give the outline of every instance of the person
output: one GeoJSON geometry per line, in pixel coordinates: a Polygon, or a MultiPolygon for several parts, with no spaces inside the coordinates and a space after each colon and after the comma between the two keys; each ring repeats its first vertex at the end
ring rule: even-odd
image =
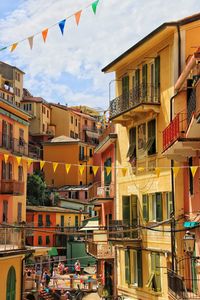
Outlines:
{"type": "Polygon", "coordinates": [[[76,261],[74,266],[76,275],[80,275],[81,268],[80,261],[78,260],[76,261]]]}
{"type": "Polygon", "coordinates": [[[53,287],[56,287],[54,286],[58,287],[58,281],[57,272],[57,268],[55,267],[54,266],[52,274],[53,280],[53,287]]]}
{"type": "Polygon", "coordinates": [[[48,271],[45,271],[43,277],[45,287],[48,287],[50,281],[50,277],[48,273],[46,272],[48,271]]]}

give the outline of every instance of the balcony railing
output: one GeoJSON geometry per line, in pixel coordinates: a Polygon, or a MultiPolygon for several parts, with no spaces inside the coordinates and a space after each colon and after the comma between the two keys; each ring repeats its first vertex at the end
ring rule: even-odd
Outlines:
{"type": "Polygon", "coordinates": [[[110,117],[112,118],[119,114],[123,113],[124,112],[141,104],[156,104],[160,103],[160,88],[153,85],[145,85],[141,84],[141,85],[131,90],[127,93],[125,93],[116,98],[110,102],[110,117]]]}
{"type": "Polygon", "coordinates": [[[109,225],[108,230],[109,236],[109,240],[113,240],[130,239],[139,239],[140,237],[140,233],[138,229],[137,228],[139,224],[137,220],[135,223],[134,221],[132,225],[128,224],[124,221],[120,220],[112,220],[109,225]]]}
{"type": "Polygon", "coordinates": [[[19,195],[23,195],[24,193],[24,182],[20,182],[15,180],[6,180],[2,179],[0,182],[0,188],[1,194],[6,194],[19,195]]]}
{"type": "Polygon", "coordinates": [[[19,155],[24,155],[28,156],[28,144],[23,140],[25,139],[19,138],[20,139],[13,138],[13,137],[3,133],[0,133],[0,147],[4,148],[5,149],[10,151],[19,155]]]}
{"type": "Polygon", "coordinates": [[[98,259],[105,259],[114,258],[114,252],[112,246],[111,246],[108,244],[104,243],[104,244],[92,242],[88,242],[87,245],[87,250],[89,253],[91,255],[97,258],[98,259]]]}
{"type": "Polygon", "coordinates": [[[41,149],[37,146],[35,146],[30,144],[28,145],[29,157],[37,159],[41,158],[41,149]]]}
{"type": "Polygon", "coordinates": [[[20,249],[24,248],[24,241],[22,233],[22,229],[19,228],[19,229],[12,228],[0,227],[0,252],[3,251],[7,251],[11,250],[20,249]]]}
{"type": "Polygon", "coordinates": [[[113,124],[109,124],[108,126],[103,132],[100,136],[99,139],[99,143],[101,143],[105,138],[109,136],[110,133],[114,133],[115,132],[115,128],[113,124]]]}

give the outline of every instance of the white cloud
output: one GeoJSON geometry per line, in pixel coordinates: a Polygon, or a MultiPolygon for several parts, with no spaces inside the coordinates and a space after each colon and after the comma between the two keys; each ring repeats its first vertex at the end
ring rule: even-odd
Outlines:
{"type": "MultiPolygon", "coordinates": [[[[45,45],[42,40],[41,33],[34,38],[34,43],[33,50],[30,51],[27,40],[21,43],[12,55],[2,51],[1,60],[6,60],[11,63],[22,69],[26,72],[25,81],[25,85],[33,94],[41,96],[50,101],[72,104],[80,104],[84,103],[93,106],[106,106],[108,103],[108,85],[111,75],[105,75],[101,73],[101,68],[114,59],[151,31],[162,23],[171,20],[175,20],[199,11],[200,5],[199,0],[192,0],[188,1],[182,0],[128,0],[124,1],[118,0],[100,0],[96,16],[94,16],[90,7],[83,11],[79,27],[76,27],[74,18],[68,19],[66,23],[65,33],[63,37],[59,31],[58,26],[51,28],[45,45]],[[73,77],[73,83],[70,83],[70,77],[73,77]],[[77,77],[78,90],[75,84],[77,77]],[[91,83],[88,89],[88,82],[91,83]]],[[[19,7],[4,19],[0,19],[1,44],[7,45],[31,35],[63,19],[92,2],[77,0],[61,0],[57,1],[51,0],[24,0],[19,7]]]]}

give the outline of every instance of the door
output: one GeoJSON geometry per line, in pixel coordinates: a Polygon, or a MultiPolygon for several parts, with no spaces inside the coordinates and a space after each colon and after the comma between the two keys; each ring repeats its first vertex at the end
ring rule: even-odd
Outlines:
{"type": "Polygon", "coordinates": [[[7,277],[7,285],[6,296],[6,300],[15,300],[16,298],[16,273],[14,267],[11,267],[9,270],[7,277]]]}
{"type": "MultiPolygon", "coordinates": [[[[191,259],[191,263],[192,279],[192,289],[193,293],[197,294],[198,290],[197,283],[197,278],[196,267],[196,263],[195,259],[191,259]]],[[[197,256],[196,255],[196,251],[194,251],[193,257],[197,256]]]]}

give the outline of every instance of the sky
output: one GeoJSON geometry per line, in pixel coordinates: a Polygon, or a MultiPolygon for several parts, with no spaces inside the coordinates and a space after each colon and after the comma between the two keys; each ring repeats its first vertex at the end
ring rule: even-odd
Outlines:
{"type": "MultiPolygon", "coordinates": [[[[17,48],[12,52],[5,50],[0,52],[0,60],[12,64],[25,72],[24,85],[34,96],[39,96],[50,102],[72,105],[86,105],[104,109],[108,107],[109,82],[115,74],[104,74],[100,70],[153,30],[164,22],[177,20],[192,14],[200,12],[200,0],[99,0],[96,16],[92,11],[90,4],[95,1],[83,0],[7,0],[0,2],[0,47],[11,45],[17,41],[25,39],[25,41],[18,44],[17,48]],[[72,17],[67,19],[63,37],[57,24],[50,29],[45,44],[41,34],[34,36],[33,47],[31,51],[26,38],[40,32],[44,29],[72,15],[72,17]],[[83,9],[79,25],[77,27],[73,13],[83,9]]],[[[114,90],[114,83],[112,89],[114,90]]]]}

